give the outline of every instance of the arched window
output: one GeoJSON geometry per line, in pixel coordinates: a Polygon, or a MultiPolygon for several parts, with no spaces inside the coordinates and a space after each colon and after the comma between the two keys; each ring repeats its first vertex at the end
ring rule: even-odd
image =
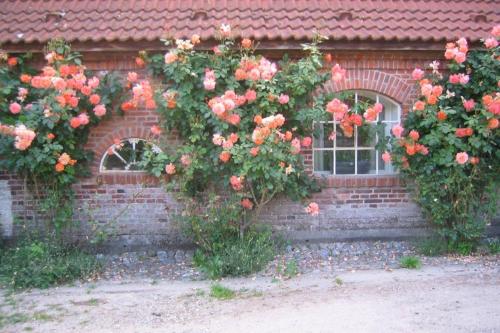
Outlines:
{"type": "MultiPolygon", "coordinates": [[[[134,172],[142,171],[140,164],[147,141],[139,138],[129,138],[121,140],[119,143],[116,143],[109,147],[101,159],[100,172],[115,172],[117,171],[134,172]]],[[[161,150],[155,145],[153,145],[153,150],[160,152],[161,150]]]]}
{"type": "MultiPolygon", "coordinates": [[[[333,120],[329,121],[314,123],[315,129],[313,148],[313,167],[314,173],[322,175],[336,175],[391,174],[395,172],[391,164],[385,164],[381,157],[383,152],[379,152],[375,147],[378,139],[375,122],[371,125],[365,124],[359,128],[356,126],[352,137],[345,137],[337,121],[333,120]]],[[[370,91],[353,91],[352,97],[348,101],[349,106],[354,110],[359,103],[366,103],[372,105],[377,102],[382,104],[384,107],[377,120],[381,122],[384,126],[385,136],[389,136],[391,128],[396,124],[400,124],[401,112],[401,108],[399,104],[384,96],[370,91]]]]}

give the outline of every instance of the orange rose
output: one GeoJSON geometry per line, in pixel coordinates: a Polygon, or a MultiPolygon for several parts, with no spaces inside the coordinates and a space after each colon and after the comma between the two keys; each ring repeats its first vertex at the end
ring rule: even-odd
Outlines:
{"type": "Polygon", "coordinates": [[[244,39],[243,39],[241,43],[242,47],[247,49],[251,48],[252,44],[252,41],[250,39],[246,38],[244,39]]]}
{"type": "Polygon", "coordinates": [[[494,129],[498,128],[499,124],[499,120],[496,118],[491,118],[488,122],[487,128],[488,127],[490,129],[494,129]]]}
{"type": "Polygon", "coordinates": [[[65,166],[61,163],[57,163],[55,166],[56,173],[57,172],[63,172],[65,168],[65,166]]]}

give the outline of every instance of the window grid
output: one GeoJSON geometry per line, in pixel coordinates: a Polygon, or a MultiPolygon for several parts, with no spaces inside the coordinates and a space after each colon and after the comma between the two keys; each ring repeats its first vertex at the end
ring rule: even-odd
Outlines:
{"type": "MultiPolygon", "coordinates": [[[[330,174],[337,175],[337,151],[350,151],[354,152],[354,174],[341,174],[344,175],[358,175],[358,151],[375,151],[375,175],[380,175],[379,160],[380,152],[374,147],[370,147],[358,146],[358,126],[354,126],[354,133],[353,138],[355,144],[351,147],[337,147],[337,137],[333,142],[333,147],[319,148],[313,146],[313,172],[321,174],[330,174]],[[314,154],[317,151],[332,151],[333,157],[333,162],[332,173],[323,171],[314,171],[316,170],[314,154]]],[[[389,120],[385,119],[380,122],[387,125],[385,127],[387,133],[393,127],[390,125],[395,125],[400,123],[401,115],[401,108],[399,104],[394,103],[397,107],[397,120],[389,120]]],[[[313,126],[316,124],[333,124],[333,131],[337,132],[337,127],[339,123],[334,118],[330,121],[313,122],[313,126]]],[[[357,90],[354,94],[354,101],[357,105],[359,97],[357,90]]],[[[380,104],[380,94],[375,94],[375,102],[380,104]]],[[[375,135],[375,145],[378,141],[378,132],[375,135]]],[[[379,122],[380,115],[378,115],[375,123],[379,122]]],[[[391,166],[391,171],[388,173],[394,173],[391,166]]],[[[385,104],[382,112],[385,112],[385,104]]],[[[323,126],[323,136],[325,135],[323,126]]],[[[362,175],[367,175],[363,173],[362,175]]]]}
{"type": "MultiPolygon", "coordinates": [[[[114,144],[109,147],[103,155],[101,159],[99,170],[101,173],[112,172],[118,172],[137,173],[144,172],[144,170],[136,169],[132,169],[140,162],[137,159],[137,155],[138,143],[142,142],[146,143],[147,141],[143,139],[137,138],[128,138],[120,140],[120,144],[130,144],[131,148],[131,154],[130,158],[124,158],[120,153],[120,149],[117,149],[117,144],[114,144]],[[107,161],[111,154],[108,152],[111,151],[113,156],[117,158],[121,161],[123,165],[123,169],[108,169],[106,165],[107,161]]],[[[157,146],[153,144],[153,150],[157,152],[161,152],[161,149],[157,146]]]]}

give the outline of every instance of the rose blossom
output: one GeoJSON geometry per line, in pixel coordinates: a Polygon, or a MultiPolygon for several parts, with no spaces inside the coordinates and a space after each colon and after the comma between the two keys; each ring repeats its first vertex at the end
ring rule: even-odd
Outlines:
{"type": "Polygon", "coordinates": [[[489,49],[494,48],[498,46],[498,42],[495,38],[489,37],[491,38],[487,38],[484,42],[485,47],[489,49]]]}
{"type": "Polygon", "coordinates": [[[100,105],[95,106],[93,110],[95,115],[98,117],[101,117],[105,115],[106,113],[106,109],[104,105],[102,104],[98,104],[100,105]]]}
{"type": "Polygon", "coordinates": [[[331,71],[332,75],[332,80],[335,82],[341,81],[345,76],[346,74],[346,70],[341,68],[339,64],[336,64],[332,69],[331,71]]]}
{"type": "Polygon", "coordinates": [[[21,105],[15,102],[14,102],[12,103],[11,103],[9,107],[9,111],[13,114],[19,114],[21,111],[21,105]]]}
{"type": "Polygon", "coordinates": [[[388,164],[389,163],[391,162],[391,155],[390,153],[386,151],[386,152],[383,153],[382,156],[383,161],[388,164]]]}
{"type": "Polygon", "coordinates": [[[150,129],[151,133],[154,135],[160,135],[161,133],[161,128],[157,125],[153,125],[150,129]]]}
{"type": "Polygon", "coordinates": [[[245,198],[241,200],[241,206],[246,209],[251,210],[253,207],[253,203],[247,198],[245,198]]]}
{"type": "Polygon", "coordinates": [[[456,161],[457,163],[462,165],[466,163],[468,160],[468,154],[465,152],[461,152],[456,154],[456,161]]]}
{"type": "Polygon", "coordinates": [[[165,170],[168,175],[172,175],[176,173],[176,169],[174,164],[170,163],[166,165],[165,170]]]}
{"type": "Polygon", "coordinates": [[[280,95],[278,100],[280,104],[287,104],[289,101],[289,96],[285,94],[282,94],[280,95]]]}
{"type": "Polygon", "coordinates": [[[396,138],[401,138],[402,133],[404,132],[404,128],[400,125],[394,125],[396,126],[392,127],[392,132],[396,138]]]}
{"type": "Polygon", "coordinates": [[[319,205],[317,203],[313,202],[312,202],[305,208],[305,212],[311,215],[311,216],[315,216],[319,215],[319,205]]]}
{"type": "Polygon", "coordinates": [[[415,68],[412,73],[412,78],[417,81],[422,79],[424,76],[424,71],[419,68],[415,68]]]}

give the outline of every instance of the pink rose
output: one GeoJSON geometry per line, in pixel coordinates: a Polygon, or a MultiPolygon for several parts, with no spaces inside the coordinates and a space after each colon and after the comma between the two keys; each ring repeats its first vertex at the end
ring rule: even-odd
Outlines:
{"type": "Polygon", "coordinates": [[[208,78],[210,79],[205,79],[203,83],[204,85],[205,90],[214,90],[216,85],[216,84],[215,80],[208,78]]]}
{"type": "Polygon", "coordinates": [[[246,99],[249,103],[257,99],[256,91],[250,89],[246,91],[245,96],[246,99]]]}
{"type": "Polygon", "coordinates": [[[157,125],[153,125],[150,129],[151,133],[154,135],[160,135],[161,133],[161,128],[157,125]]]}
{"type": "Polygon", "coordinates": [[[135,72],[129,72],[127,76],[127,80],[132,83],[135,83],[138,79],[138,74],[135,72]]]}
{"type": "Polygon", "coordinates": [[[21,111],[21,105],[15,102],[14,102],[12,103],[11,103],[9,107],[9,111],[13,114],[19,114],[21,111]]]}
{"type": "Polygon", "coordinates": [[[412,78],[417,81],[422,79],[424,76],[424,71],[419,68],[415,68],[412,73],[412,78]]]}
{"type": "Polygon", "coordinates": [[[319,205],[317,203],[313,202],[312,202],[305,208],[305,212],[311,215],[311,216],[315,216],[319,215],[319,205]]]}
{"type": "Polygon", "coordinates": [[[465,152],[461,152],[456,154],[456,161],[457,163],[462,165],[466,163],[468,160],[468,154],[465,152]]]}
{"type": "Polygon", "coordinates": [[[489,37],[491,38],[487,38],[484,43],[485,47],[489,49],[494,48],[498,46],[498,42],[495,38],[489,37]]]}
{"type": "Polygon", "coordinates": [[[215,103],[212,108],[212,111],[218,116],[222,116],[225,112],[226,110],[224,104],[219,102],[220,103],[215,103]]]}
{"type": "Polygon", "coordinates": [[[303,147],[307,147],[311,146],[312,142],[312,138],[310,137],[304,137],[302,141],[302,145],[303,147]]]}
{"type": "Polygon", "coordinates": [[[457,52],[455,55],[455,61],[458,63],[463,63],[466,59],[466,54],[463,52],[457,52]]]}
{"type": "Polygon", "coordinates": [[[498,38],[499,36],[500,38],[500,25],[496,25],[496,26],[492,28],[491,35],[498,38]]]}
{"type": "Polygon", "coordinates": [[[80,125],[87,125],[89,122],[90,121],[88,116],[87,113],[83,113],[79,114],[77,118],[79,119],[80,125]]]}
{"type": "Polygon", "coordinates": [[[382,156],[383,161],[387,164],[391,163],[391,154],[387,151],[383,153],[382,156]]]}
{"type": "Polygon", "coordinates": [[[460,76],[457,74],[453,74],[449,76],[449,82],[453,84],[457,84],[460,83],[460,76]]]}
{"type": "Polygon", "coordinates": [[[459,80],[462,85],[464,85],[468,83],[469,81],[469,76],[467,75],[465,75],[461,73],[460,75],[459,73],[459,80]]]}
{"type": "Polygon", "coordinates": [[[180,161],[181,159],[181,163],[185,166],[189,166],[191,164],[191,160],[190,155],[186,154],[184,154],[183,156],[182,154],[180,161]]]}
{"type": "Polygon", "coordinates": [[[402,133],[404,132],[404,128],[400,125],[394,125],[396,126],[392,127],[392,132],[396,138],[401,138],[402,133]]]}
{"type": "Polygon", "coordinates": [[[174,164],[170,163],[166,165],[165,170],[168,175],[172,175],[176,173],[176,169],[174,164]]]}
{"type": "Polygon", "coordinates": [[[278,100],[280,104],[287,104],[289,101],[289,96],[285,94],[282,94],[280,95],[278,100]]]}
{"type": "Polygon", "coordinates": [[[106,109],[104,105],[102,104],[98,104],[100,105],[95,106],[93,110],[95,115],[98,117],[101,117],[105,115],[106,113],[106,109]]]}
{"type": "Polygon", "coordinates": [[[465,100],[463,101],[463,105],[466,111],[472,111],[470,110],[474,109],[475,105],[475,101],[472,99],[468,99],[470,100],[465,100]]]}
{"type": "Polygon", "coordinates": [[[341,68],[339,64],[334,65],[331,72],[332,74],[332,80],[335,82],[341,81],[345,77],[346,73],[346,70],[341,68]]]}

